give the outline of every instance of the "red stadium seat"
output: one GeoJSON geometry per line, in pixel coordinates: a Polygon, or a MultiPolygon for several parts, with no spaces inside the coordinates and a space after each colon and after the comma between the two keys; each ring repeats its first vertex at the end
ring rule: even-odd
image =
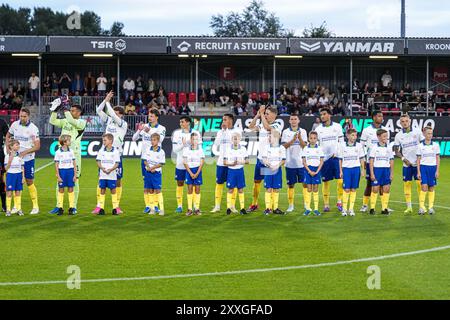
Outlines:
{"type": "Polygon", "coordinates": [[[392,110],[391,108],[392,114],[392,115],[396,116],[400,115],[400,109],[398,108],[393,108],[392,110]]]}
{"type": "Polygon", "coordinates": [[[443,114],[446,110],[442,108],[437,108],[436,110],[436,114],[442,115],[442,112],[443,114]]]}
{"type": "Polygon", "coordinates": [[[0,110],[0,116],[4,116],[8,115],[8,110],[0,110]]]}
{"type": "Polygon", "coordinates": [[[183,105],[181,104],[186,104],[187,100],[186,93],[182,92],[181,92],[179,93],[178,94],[178,106],[183,105]]]}
{"type": "Polygon", "coordinates": [[[265,101],[269,99],[269,94],[266,92],[261,92],[260,94],[261,100],[265,101]]]}
{"type": "Polygon", "coordinates": [[[195,104],[196,100],[196,96],[195,92],[190,92],[188,96],[188,102],[194,102],[195,104]]]}
{"type": "Polygon", "coordinates": [[[14,110],[10,110],[9,113],[10,115],[14,115],[18,116],[19,114],[19,110],[13,109],[14,110]]]}
{"type": "Polygon", "coordinates": [[[176,93],[174,92],[169,92],[168,95],[168,100],[169,104],[172,103],[175,105],[176,105],[176,93]]]}
{"type": "Polygon", "coordinates": [[[258,99],[258,94],[256,92],[252,92],[250,95],[250,98],[255,101],[256,100],[258,99]]]}
{"type": "Polygon", "coordinates": [[[381,108],[381,112],[384,114],[388,114],[390,110],[389,108],[381,108]]]}

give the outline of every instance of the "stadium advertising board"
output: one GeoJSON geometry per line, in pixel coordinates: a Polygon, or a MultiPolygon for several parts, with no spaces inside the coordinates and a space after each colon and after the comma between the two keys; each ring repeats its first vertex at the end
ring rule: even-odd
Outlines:
{"type": "Polygon", "coordinates": [[[202,38],[171,38],[171,53],[182,54],[255,54],[262,55],[285,54],[287,53],[287,38],[202,38]]]}
{"type": "MultiPolygon", "coordinates": [[[[420,129],[426,126],[430,126],[434,129],[435,141],[441,145],[441,156],[450,156],[450,119],[442,117],[431,117],[427,118],[412,118],[412,127],[420,129]]],[[[209,116],[207,117],[195,117],[194,124],[194,128],[202,133],[203,143],[203,148],[207,157],[210,157],[218,154],[215,146],[213,145],[216,134],[221,128],[221,122],[222,120],[220,116],[209,116]]],[[[249,130],[248,127],[253,118],[250,117],[238,117],[235,122],[235,126],[240,127],[244,132],[244,138],[241,143],[246,146],[250,155],[254,157],[257,155],[258,146],[257,135],[249,130]]],[[[88,127],[86,137],[82,140],[81,148],[83,157],[95,157],[101,146],[101,135],[95,128],[90,132],[88,127]],[[96,133],[93,135],[88,135],[89,133],[96,133]]],[[[163,117],[161,123],[167,128],[166,137],[163,143],[163,147],[167,155],[172,155],[172,136],[175,131],[179,129],[179,125],[178,117],[174,116],[163,117]]],[[[38,157],[53,157],[58,145],[56,138],[41,137],[41,149],[38,153],[38,157]]],[[[124,145],[124,157],[140,157],[142,141],[131,141],[131,137],[126,137],[124,145]]],[[[384,126],[390,131],[392,142],[395,134],[401,130],[399,118],[395,118],[387,117],[384,122],[384,126]]],[[[352,118],[352,125],[360,134],[364,128],[371,125],[373,119],[367,118],[352,118]]],[[[301,120],[301,127],[310,132],[315,122],[316,117],[306,117],[301,120]]],[[[277,119],[285,130],[289,125],[289,116],[277,119]]],[[[346,120],[341,117],[336,117],[332,120],[339,122],[342,126],[346,120]]]]}
{"type": "Polygon", "coordinates": [[[71,53],[143,53],[159,53],[163,54],[167,53],[167,39],[163,37],[81,37],[49,36],[49,44],[50,52],[71,53]]]}
{"type": "Polygon", "coordinates": [[[450,39],[408,39],[408,54],[417,55],[450,55],[450,39]]]}
{"type": "Polygon", "coordinates": [[[46,36],[6,36],[0,35],[0,54],[3,53],[42,53],[46,51],[46,36]]]}
{"type": "Polygon", "coordinates": [[[290,54],[315,55],[404,55],[404,40],[398,39],[348,39],[341,38],[319,39],[293,38],[289,38],[290,54]]]}

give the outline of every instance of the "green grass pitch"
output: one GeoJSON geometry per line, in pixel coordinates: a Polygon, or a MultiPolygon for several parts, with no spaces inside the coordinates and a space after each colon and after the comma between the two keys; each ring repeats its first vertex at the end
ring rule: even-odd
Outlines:
{"type": "MultiPolygon", "coordinates": [[[[95,205],[95,189],[97,181],[95,159],[83,159],[83,172],[78,216],[57,216],[46,214],[55,204],[55,181],[53,164],[36,173],[41,215],[29,216],[30,203],[26,187],[22,201],[26,216],[0,217],[0,283],[67,280],[67,267],[72,264],[81,267],[81,280],[191,274],[308,265],[388,255],[450,245],[450,160],[443,159],[436,199],[436,216],[405,215],[401,166],[397,160],[390,207],[396,210],[391,216],[369,216],[358,212],[356,217],[341,217],[334,206],[332,212],[318,217],[305,217],[301,215],[301,194],[298,188],[296,194],[296,212],[285,216],[263,216],[262,210],[246,216],[209,213],[214,201],[215,165],[205,166],[201,205],[204,215],[190,217],[174,214],[175,200],[174,164],[165,165],[163,188],[167,216],[150,216],[142,214],[143,202],[139,159],[126,159],[124,163],[125,175],[121,208],[126,212],[121,216],[111,216],[110,196],[107,196],[107,216],[94,216],[89,213],[95,205]]],[[[303,269],[166,279],[81,283],[81,289],[68,290],[65,283],[24,285],[0,285],[0,299],[450,299],[450,249],[383,260],[360,262],[303,269]],[[367,268],[372,265],[380,266],[381,273],[381,290],[368,290],[366,283],[368,277],[367,268]]],[[[251,201],[253,165],[247,168],[246,205],[251,201]]],[[[280,196],[281,208],[287,209],[286,189],[280,196]]],[[[36,164],[37,168],[49,163],[51,159],[39,159],[36,164]]],[[[359,191],[356,207],[359,211],[362,190],[359,191]]],[[[417,210],[417,195],[414,191],[413,197],[415,213],[417,210]]],[[[260,205],[264,203],[264,192],[260,192],[260,205]]],[[[335,195],[334,184],[331,195],[335,195]]]]}

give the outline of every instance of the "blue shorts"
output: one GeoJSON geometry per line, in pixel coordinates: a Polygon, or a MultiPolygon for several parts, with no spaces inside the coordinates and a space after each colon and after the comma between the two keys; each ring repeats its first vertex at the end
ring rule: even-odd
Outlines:
{"type": "Polygon", "coordinates": [[[410,167],[403,167],[403,181],[412,181],[414,177],[414,180],[418,180],[417,175],[417,167],[413,166],[408,166],[410,167]]]}
{"type": "Polygon", "coordinates": [[[340,178],[339,160],[336,156],[325,161],[324,162],[320,172],[322,177],[322,179],[324,182],[340,178]]]}
{"type": "Polygon", "coordinates": [[[177,169],[176,167],[175,172],[175,180],[178,181],[185,181],[186,178],[187,170],[183,169],[177,169]]]}
{"type": "Polygon", "coordinates": [[[421,180],[421,184],[423,185],[427,185],[430,187],[437,185],[436,174],[437,167],[435,166],[431,166],[421,165],[420,168],[421,180]]]}
{"type": "Polygon", "coordinates": [[[146,171],[144,179],[144,189],[148,189],[159,190],[162,188],[162,174],[161,172],[157,172],[151,173],[153,172],[146,171]]]}
{"type": "Polygon", "coordinates": [[[75,183],[73,180],[74,176],[74,169],[72,168],[70,169],[59,169],[59,174],[61,178],[63,181],[59,183],[58,182],[58,187],[61,188],[70,188],[74,187],[75,183]]]}
{"type": "Polygon", "coordinates": [[[216,168],[216,183],[218,184],[222,184],[226,182],[227,182],[228,167],[226,166],[221,166],[217,165],[216,168]]]}
{"type": "Polygon", "coordinates": [[[304,180],[305,170],[304,168],[287,168],[286,166],[286,175],[287,185],[293,185],[297,183],[303,183],[304,180]]]}
{"type": "MultiPolygon", "coordinates": [[[[186,178],[185,183],[189,185],[202,185],[202,170],[196,179],[192,179],[192,178],[189,173],[186,173],[186,178]]],[[[198,171],[199,167],[194,167],[196,168],[190,168],[191,172],[195,174],[198,171]]]]}
{"type": "Polygon", "coordinates": [[[123,160],[122,156],[121,156],[119,165],[117,169],[116,168],[117,175],[117,179],[119,180],[123,178],[123,166],[122,162],[123,160]]]}
{"type": "Polygon", "coordinates": [[[370,181],[371,180],[370,175],[370,167],[369,162],[366,162],[366,179],[370,181]]]}
{"type": "Polygon", "coordinates": [[[114,189],[116,189],[117,181],[118,180],[114,180],[100,179],[99,182],[99,188],[102,189],[107,189],[107,188],[111,190],[114,189]]]}
{"type": "Polygon", "coordinates": [[[34,179],[34,175],[35,171],[34,166],[35,168],[35,160],[33,159],[25,162],[24,163],[24,168],[25,178],[28,179],[34,179]]]}
{"type": "Polygon", "coordinates": [[[279,168],[278,169],[275,173],[271,174],[267,174],[267,171],[266,174],[264,176],[264,187],[267,189],[281,189],[282,187],[282,170],[283,169],[279,168]]]}
{"type": "MultiPolygon", "coordinates": [[[[321,180],[322,180],[321,174],[322,170],[316,175],[314,177],[310,175],[306,169],[303,170],[305,170],[304,179],[304,184],[311,185],[321,184],[321,180]]],[[[314,172],[317,171],[318,167],[312,166],[308,166],[309,169],[314,172]]]]}
{"type": "Polygon", "coordinates": [[[391,184],[390,175],[390,168],[374,168],[375,181],[372,181],[371,184],[373,186],[382,186],[389,185],[391,184]]]}
{"type": "Polygon", "coordinates": [[[9,191],[22,191],[23,189],[22,177],[22,173],[7,173],[6,176],[6,190],[9,191]]]}
{"type": "Polygon", "coordinates": [[[263,164],[260,160],[261,159],[257,159],[257,160],[254,171],[254,179],[255,181],[259,181],[264,180],[264,170],[265,166],[263,164]]]}
{"type": "Polygon", "coordinates": [[[236,188],[240,189],[245,188],[246,184],[245,183],[245,177],[244,170],[245,169],[242,168],[238,169],[230,169],[228,170],[227,181],[227,188],[232,189],[236,188]]]}
{"type": "Polygon", "coordinates": [[[353,168],[343,168],[343,188],[344,190],[357,189],[359,188],[359,186],[361,171],[360,167],[355,167],[353,168]]]}

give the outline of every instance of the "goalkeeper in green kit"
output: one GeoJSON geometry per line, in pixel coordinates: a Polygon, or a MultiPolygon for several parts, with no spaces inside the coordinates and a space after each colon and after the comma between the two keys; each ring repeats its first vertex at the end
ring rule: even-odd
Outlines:
{"type": "MultiPolygon", "coordinates": [[[[73,214],[78,213],[76,211],[79,193],[79,178],[81,175],[81,140],[86,127],[86,120],[80,119],[82,112],[82,106],[75,104],[70,106],[67,95],[54,100],[50,109],[51,112],[50,123],[55,126],[61,128],[61,135],[71,135],[71,149],[73,150],[77,167],[77,178],[74,189],[75,200],[74,204],[75,210],[73,214]],[[58,111],[62,110],[64,118],[58,119],[58,111]]],[[[54,214],[58,213],[58,203],[57,206],[49,213],[54,214]]],[[[58,195],[58,184],[56,187],[56,192],[58,195]]]]}

